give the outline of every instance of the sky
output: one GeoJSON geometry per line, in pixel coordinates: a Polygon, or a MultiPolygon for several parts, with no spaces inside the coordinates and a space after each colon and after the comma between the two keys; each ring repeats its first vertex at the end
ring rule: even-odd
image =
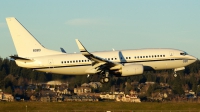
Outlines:
{"type": "Polygon", "coordinates": [[[5,58],[11,55],[17,54],[8,28],[5,19],[7,17],[14,17],[23,24],[24,27],[44,46],[49,49],[60,51],[60,47],[62,47],[69,53],[79,52],[75,39],[79,39],[89,52],[98,51],[106,51],[114,49],[116,50],[150,48],[172,48],[182,50],[200,59],[200,0],[31,0],[0,0],[0,57],[5,58]]]}

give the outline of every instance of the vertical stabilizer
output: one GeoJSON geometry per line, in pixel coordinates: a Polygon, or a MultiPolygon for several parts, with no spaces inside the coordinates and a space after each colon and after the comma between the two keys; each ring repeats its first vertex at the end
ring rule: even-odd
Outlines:
{"type": "Polygon", "coordinates": [[[34,57],[43,56],[48,55],[61,54],[61,52],[50,50],[43,47],[34,37],[28,30],[24,27],[23,26],[16,18],[12,17],[8,18],[6,18],[6,19],[14,44],[19,57],[27,57],[25,58],[34,57]]]}

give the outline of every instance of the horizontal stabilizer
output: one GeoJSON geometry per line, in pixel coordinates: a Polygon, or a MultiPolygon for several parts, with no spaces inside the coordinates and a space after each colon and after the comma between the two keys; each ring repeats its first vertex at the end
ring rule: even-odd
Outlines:
{"type": "Polygon", "coordinates": [[[19,57],[17,56],[10,56],[12,59],[17,60],[21,60],[32,61],[31,59],[19,57]]]}

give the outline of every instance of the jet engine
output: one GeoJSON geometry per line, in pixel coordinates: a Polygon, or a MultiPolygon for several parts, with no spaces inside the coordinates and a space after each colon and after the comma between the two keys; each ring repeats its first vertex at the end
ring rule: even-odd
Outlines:
{"type": "Polygon", "coordinates": [[[132,65],[128,65],[122,66],[121,70],[118,71],[121,73],[121,76],[125,76],[138,75],[143,73],[144,69],[143,65],[141,64],[130,64],[132,65]]]}

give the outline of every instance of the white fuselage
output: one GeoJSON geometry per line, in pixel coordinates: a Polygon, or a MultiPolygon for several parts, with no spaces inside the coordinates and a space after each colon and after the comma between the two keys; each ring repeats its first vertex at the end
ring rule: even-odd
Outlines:
{"type": "MultiPolygon", "coordinates": [[[[123,65],[134,64],[141,64],[144,66],[144,70],[157,70],[172,69],[184,67],[196,61],[196,58],[192,56],[187,54],[183,51],[174,49],[140,49],[136,50],[129,50],[115,51],[95,52],[91,53],[94,55],[105,59],[112,62],[118,63],[122,63],[123,65]]],[[[40,71],[51,73],[70,75],[85,75],[89,74],[85,71],[92,67],[92,62],[80,53],[69,54],[63,53],[64,54],[52,55],[36,57],[32,57],[32,61],[19,60],[15,60],[18,66],[34,69],[40,71]]]]}

